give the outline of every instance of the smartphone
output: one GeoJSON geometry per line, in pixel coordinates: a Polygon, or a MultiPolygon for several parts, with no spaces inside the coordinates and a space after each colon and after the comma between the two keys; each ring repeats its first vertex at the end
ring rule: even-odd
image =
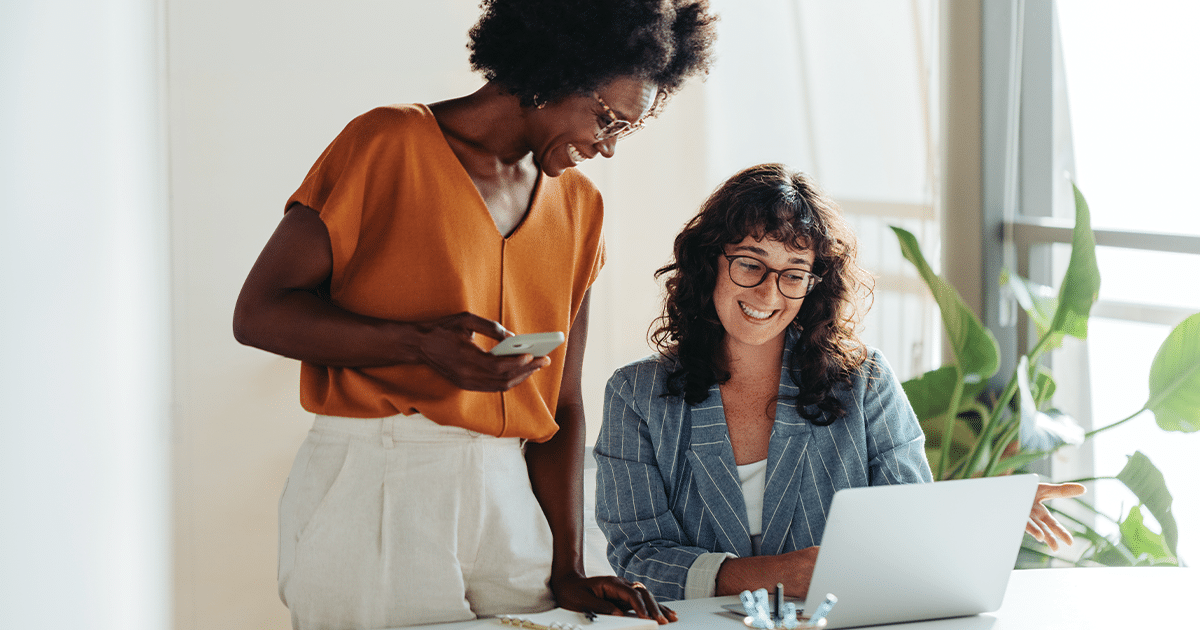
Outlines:
{"type": "Polygon", "coordinates": [[[504,339],[491,350],[491,354],[500,355],[531,354],[538,358],[544,356],[565,342],[565,334],[560,332],[537,333],[521,334],[504,339]]]}

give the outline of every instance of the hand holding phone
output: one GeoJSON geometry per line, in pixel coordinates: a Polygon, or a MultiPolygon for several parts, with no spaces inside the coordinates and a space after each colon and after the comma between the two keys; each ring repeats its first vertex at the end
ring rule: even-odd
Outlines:
{"type": "Polygon", "coordinates": [[[506,338],[489,351],[495,355],[505,355],[530,354],[536,357],[544,356],[565,342],[565,336],[563,332],[550,332],[521,334],[506,338]]]}

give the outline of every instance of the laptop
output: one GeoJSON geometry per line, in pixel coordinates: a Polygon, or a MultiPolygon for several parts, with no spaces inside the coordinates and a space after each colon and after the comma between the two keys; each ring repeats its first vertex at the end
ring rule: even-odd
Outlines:
{"type": "Polygon", "coordinates": [[[1038,482],[1037,475],[1029,474],[927,483],[842,489],[834,495],[803,610],[814,611],[831,592],[838,601],[827,617],[828,629],[972,615],[996,610],[1002,602],[1015,563],[1038,482]]]}

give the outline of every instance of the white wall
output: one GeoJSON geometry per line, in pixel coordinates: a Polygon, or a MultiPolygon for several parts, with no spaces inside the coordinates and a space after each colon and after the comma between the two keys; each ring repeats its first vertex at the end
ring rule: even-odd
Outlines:
{"type": "Polygon", "coordinates": [[[0,188],[6,196],[0,211],[0,282],[5,289],[0,315],[0,398],[4,403],[0,451],[0,625],[11,628],[76,628],[156,630],[169,624],[168,350],[167,217],[162,147],[159,4],[154,0],[0,2],[0,188]]]}

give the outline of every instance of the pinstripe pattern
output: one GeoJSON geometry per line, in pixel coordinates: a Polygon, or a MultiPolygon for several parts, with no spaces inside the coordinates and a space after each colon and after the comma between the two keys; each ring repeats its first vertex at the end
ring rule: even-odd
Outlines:
{"type": "MultiPolygon", "coordinates": [[[[717,385],[711,388],[707,399],[692,408],[678,398],[662,398],[668,369],[661,358],[650,357],[620,368],[608,382],[603,425],[594,450],[598,465],[596,518],[609,541],[608,559],[619,575],[645,583],[660,599],[683,599],[689,568],[701,554],[716,552],[750,556],[751,544],[745,506],[717,385]]],[[[919,424],[886,360],[874,349],[859,378],[838,393],[849,413],[828,427],[812,426],[797,414],[794,405],[781,400],[769,446],[763,513],[762,553],[781,553],[819,544],[832,496],[840,488],[932,481],[919,424]]],[[[794,395],[797,389],[783,369],[779,394],[794,395]]]]}

